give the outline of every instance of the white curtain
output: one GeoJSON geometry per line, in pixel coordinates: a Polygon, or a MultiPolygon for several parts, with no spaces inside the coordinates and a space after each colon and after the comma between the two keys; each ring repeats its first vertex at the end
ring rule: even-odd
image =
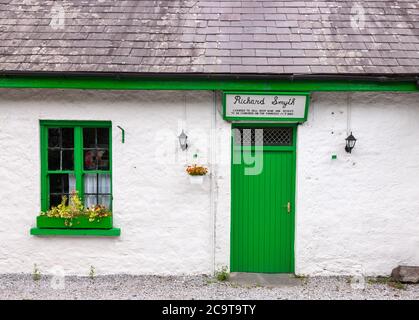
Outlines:
{"type": "Polygon", "coordinates": [[[75,175],[71,174],[68,175],[69,181],[69,192],[70,194],[76,190],[76,180],[75,175]]]}
{"type": "Polygon", "coordinates": [[[86,174],[84,177],[84,187],[85,199],[84,203],[85,207],[91,207],[97,204],[104,205],[109,209],[110,203],[110,195],[102,195],[105,194],[110,194],[110,184],[111,182],[109,174],[86,174]]]}

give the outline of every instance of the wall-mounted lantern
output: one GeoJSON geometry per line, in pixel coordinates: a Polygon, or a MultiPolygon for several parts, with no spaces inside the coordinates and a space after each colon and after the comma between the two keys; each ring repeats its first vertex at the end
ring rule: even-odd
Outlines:
{"type": "Polygon", "coordinates": [[[352,131],[349,136],[345,139],[346,141],[345,151],[349,153],[351,153],[351,152],[355,145],[357,140],[354,136],[353,137],[352,131]]]}
{"type": "Polygon", "coordinates": [[[188,138],[183,129],[181,133],[178,137],[180,145],[181,150],[184,151],[188,148],[187,139],[188,138]]]}

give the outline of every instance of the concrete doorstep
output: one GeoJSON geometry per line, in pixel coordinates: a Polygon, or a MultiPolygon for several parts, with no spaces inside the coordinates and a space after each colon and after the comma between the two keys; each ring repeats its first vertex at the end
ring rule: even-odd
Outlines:
{"type": "Polygon", "coordinates": [[[297,278],[292,274],[278,274],[256,273],[252,273],[232,272],[229,277],[229,282],[236,284],[248,286],[254,286],[273,287],[296,286],[301,285],[302,283],[301,279],[297,278]]]}

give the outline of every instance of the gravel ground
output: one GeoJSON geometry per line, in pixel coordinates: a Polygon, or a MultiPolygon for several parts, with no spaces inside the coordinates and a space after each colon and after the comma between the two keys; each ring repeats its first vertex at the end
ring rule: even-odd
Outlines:
{"type": "Polygon", "coordinates": [[[242,286],[226,282],[220,282],[206,276],[169,277],[149,276],[132,276],[124,275],[88,277],[65,277],[64,283],[53,281],[52,277],[42,276],[40,280],[34,281],[31,275],[0,275],[0,299],[222,299],[357,299],[419,299],[419,285],[406,285],[396,288],[386,283],[381,283],[374,281],[366,281],[364,286],[357,283],[347,277],[313,277],[302,279],[302,284],[298,286],[272,288],[256,286],[242,286]]]}

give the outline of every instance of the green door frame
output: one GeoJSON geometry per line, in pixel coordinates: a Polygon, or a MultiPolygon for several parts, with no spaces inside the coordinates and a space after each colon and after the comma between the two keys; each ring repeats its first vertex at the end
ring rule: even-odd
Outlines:
{"type": "MultiPolygon", "coordinates": [[[[296,209],[295,211],[296,203],[296,171],[297,149],[297,128],[299,123],[265,123],[261,122],[257,123],[251,123],[242,122],[238,123],[232,123],[231,128],[231,149],[230,182],[230,190],[233,190],[233,181],[232,177],[233,171],[233,163],[234,141],[234,137],[233,132],[234,128],[247,127],[293,127],[293,146],[288,146],[266,147],[264,148],[272,148],[276,151],[288,151],[293,153],[292,174],[291,199],[292,203],[291,210],[292,217],[291,224],[291,240],[292,244],[291,249],[291,272],[295,274],[295,217],[296,209]]],[[[232,234],[232,219],[230,219],[230,267],[231,269],[232,259],[233,242],[231,238],[232,234]]],[[[233,198],[231,195],[230,200],[230,218],[232,217],[233,211],[232,212],[233,204],[233,198]]]]}

